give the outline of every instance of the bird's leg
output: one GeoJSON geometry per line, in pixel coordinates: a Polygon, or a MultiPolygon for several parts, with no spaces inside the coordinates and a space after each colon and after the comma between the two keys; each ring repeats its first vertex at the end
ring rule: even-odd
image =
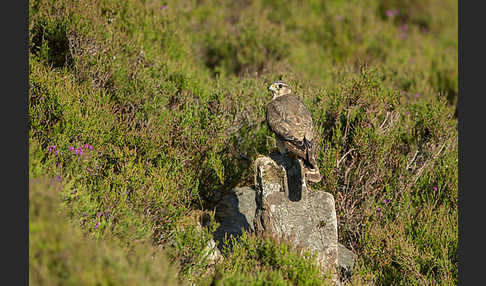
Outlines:
{"type": "Polygon", "coordinates": [[[305,175],[305,170],[303,165],[303,161],[300,159],[298,159],[299,165],[300,165],[301,177],[302,194],[302,198],[304,198],[304,194],[307,190],[305,175]]]}
{"type": "Polygon", "coordinates": [[[283,174],[282,178],[282,182],[284,190],[285,195],[288,199],[289,196],[288,181],[287,173],[284,166],[282,165],[280,166],[283,174]]]}

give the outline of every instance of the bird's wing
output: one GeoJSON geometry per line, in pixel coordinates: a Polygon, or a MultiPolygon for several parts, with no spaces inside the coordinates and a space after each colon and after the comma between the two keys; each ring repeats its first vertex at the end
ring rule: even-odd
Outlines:
{"type": "Polygon", "coordinates": [[[312,148],[313,130],[313,124],[311,114],[305,106],[299,99],[292,95],[286,95],[277,98],[269,103],[267,107],[267,122],[271,130],[285,142],[289,150],[300,157],[306,158],[307,149],[312,148]]]}

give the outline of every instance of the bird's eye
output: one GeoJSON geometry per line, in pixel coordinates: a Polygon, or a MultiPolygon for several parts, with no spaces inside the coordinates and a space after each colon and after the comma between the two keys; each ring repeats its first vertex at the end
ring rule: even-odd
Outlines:
{"type": "Polygon", "coordinates": [[[278,87],[281,88],[282,88],[282,84],[278,84],[278,87]]]}

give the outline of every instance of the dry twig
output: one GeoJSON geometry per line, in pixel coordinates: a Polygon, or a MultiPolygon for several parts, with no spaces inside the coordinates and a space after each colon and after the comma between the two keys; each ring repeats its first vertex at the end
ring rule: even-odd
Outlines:
{"type": "Polygon", "coordinates": [[[336,164],[336,168],[338,168],[343,159],[351,152],[355,150],[355,148],[352,148],[346,152],[337,162],[336,164]]]}

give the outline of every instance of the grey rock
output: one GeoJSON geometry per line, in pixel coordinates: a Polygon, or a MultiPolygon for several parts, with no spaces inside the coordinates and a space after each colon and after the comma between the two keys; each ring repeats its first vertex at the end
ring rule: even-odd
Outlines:
{"type": "Polygon", "coordinates": [[[203,256],[207,258],[210,264],[216,264],[222,257],[220,250],[217,247],[217,246],[216,242],[212,239],[210,239],[207,244],[206,248],[204,250],[204,254],[203,256]]]}
{"type": "Polygon", "coordinates": [[[339,243],[338,246],[338,263],[341,273],[341,275],[345,278],[350,278],[355,265],[355,261],[357,257],[357,255],[352,252],[352,251],[348,249],[343,245],[339,243]]]}
{"type": "Polygon", "coordinates": [[[218,246],[221,250],[223,238],[228,235],[239,237],[244,230],[263,236],[270,236],[288,241],[293,244],[296,249],[308,249],[316,254],[322,271],[336,274],[338,267],[338,257],[337,222],[334,198],[331,194],[323,191],[313,191],[301,180],[302,176],[298,162],[276,152],[266,156],[262,156],[256,159],[254,164],[255,172],[255,190],[249,187],[235,188],[223,197],[216,207],[215,218],[221,224],[214,233],[214,240],[219,242],[218,246]]]}
{"type": "Polygon", "coordinates": [[[257,205],[255,225],[255,232],[262,234],[267,234],[292,241],[295,247],[308,249],[316,253],[323,271],[330,270],[334,272],[338,264],[337,227],[337,221],[333,196],[327,192],[310,190],[308,186],[301,183],[301,173],[297,164],[279,154],[274,153],[269,157],[263,156],[256,159],[255,164],[255,184],[257,205]]]}
{"type": "Polygon", "coordinates": [[[219,203],[216,207],[215,218],[221,223],[214,233],[214,239],[219,242],[218,247],[221,249],[223,238],[227,235],[231,235],[237,237],[241,235],[243,230],[253,232],[254,230],[254,223],[256,207],[255,196],[255,191],[249,187],[236,187],[228,193],[224,195],[219,203]]]}

